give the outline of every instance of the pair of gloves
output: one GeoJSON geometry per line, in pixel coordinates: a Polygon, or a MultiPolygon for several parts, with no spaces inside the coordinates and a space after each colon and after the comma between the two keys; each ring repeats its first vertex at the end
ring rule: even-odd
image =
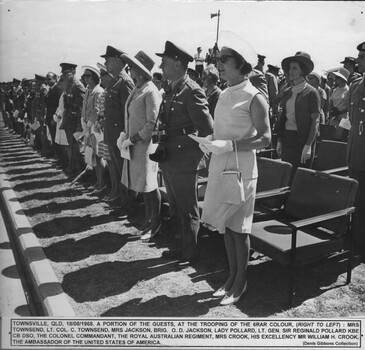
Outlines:
{"type": "Polygon", "coordinates": [[[220,155],[226,152],[233,151],[233,144],[231,140],[213,140],[213,137],[214,136],[210,135],[206,137],[207,140],[212,142],[210,142],[205,144],[199,143],[199,148],[205,153],[212,153],[215,155],[220,155]]]}
{"type": "Polygon", "coordinates": [[[133,144],[130,139],[124,131],[122,131],[118,139],[117,140],[117,147],[118,147],[120,151],[126,151],[126,150],[129,146],[133,145],[133,144]]]}
{"type": "MultiPolygon", "coordinates": [[[[307,145],[306,144],[303,148],[301,155],[301,163],[304,164],[311,158],[311,146],[307,145]]],[[[276,150],[279,157],[283,156],[282,155],[282,146],[281,142],[278,142],[277,145],[276,150]]]]}

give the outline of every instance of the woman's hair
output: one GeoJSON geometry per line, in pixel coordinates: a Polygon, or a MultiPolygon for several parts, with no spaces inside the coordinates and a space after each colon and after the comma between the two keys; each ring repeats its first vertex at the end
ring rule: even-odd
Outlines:
{"type": "Polygon", "coordinates": [[[236,63],[236,68],[239,69],[241,74],[243,75],[247,75],[252,71],[252,67],[251,64],[246,61],[238,52],[231,48],[232,54],[236,63]]]}
{"type": "Polygon", "coordinates": [[[100,79],[96,73],[90,70],[87,71],[90,72],[91,76],[92,81],[93,80],[95,84],[99,84],[100,80],[100,79]]]}
{"type": "Polygon", "coordinates": [[[219,73],[217,69],[213,64],[209,64],[204,70],[203,72],[205,73],[207,77],[212,83],[217,84],[217,83],[219,80],[219,73]]]}

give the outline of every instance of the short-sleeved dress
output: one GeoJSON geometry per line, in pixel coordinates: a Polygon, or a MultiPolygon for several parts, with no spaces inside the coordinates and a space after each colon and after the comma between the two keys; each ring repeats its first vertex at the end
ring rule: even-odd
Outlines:
{"type": "MultiPolygon", "coordinates": [[[[238,151],[238,163],[243,181],[245,198],[239,205],[221,203],[217,196],[220,176],[223,170],[237,169],[235,151],[227,152],[218,156],[213,154],[210,163],[208,181],[204,202],[201,221],[207,226],[216,230],[224,234],[227,227],[236,232],[249,234],[251,230],[254,208],[257,178],[257,167],[255,151],[252,150],[248,151],[238,151]]],[[[214,131],[213,135],[215,140],[235,140],[237,141],[250,138],[256,135],[257,131],[254,127],[250,111],[251,103],[253,99],[259,92],[255,87],[253,87],[249,80],[245,81],[237,85],[229,87],[223,91],[219,98],[215,111],[214,131]]]]}

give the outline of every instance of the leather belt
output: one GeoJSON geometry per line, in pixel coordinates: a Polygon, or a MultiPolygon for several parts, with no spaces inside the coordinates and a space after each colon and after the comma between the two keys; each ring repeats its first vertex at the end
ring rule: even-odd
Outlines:
{"type": "Polygon", "coordinates": [[[195,127],[193,126],[189,126],[191,127],[181,128],[167,129],[166,132],[167,136],[172,137],[184,135],[190,134],[196,131],[195,127]]]}

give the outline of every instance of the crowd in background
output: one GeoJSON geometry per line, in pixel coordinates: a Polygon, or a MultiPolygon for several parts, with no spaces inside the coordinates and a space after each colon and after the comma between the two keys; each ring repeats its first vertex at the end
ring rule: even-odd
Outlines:
{"type": "MultiPolygon", "coordinates": [[[[76,77],[76,63],[60,63],[61,73],[49,72],[45,75],[36,74],[34,79],[15,79],[11,82],[1,83],[1,110],[7,129],[19,135],[43,156],[53,159],[55,167],[63,168],[71,181],[87,167],[95,170],[97,180],[93,187],[93,194],[105,194],[103,199],[130,215],[134,215],[137,195],[142,194],[145,207],[145,219],[140,226],[141,240],[150,241],[161,231],[161,195],[158,189],[162,182],[166,186],[169,204],[170,220],[175,220],[182,228],[182,244],[179,249],[180,267],[194,263],[199,257],[196,245],[196,238],[200,220],[194,192],[197,176],[209,176],[208,182],[214,183],[214,169],[222,161],[220,155],[238,151],[237,165],[243,172],[247,171],[247,163],[252,162],[252,168],[248,172],[245,191],[254,193],[256,184],[251,181],[257,176],[254,162],[250,152],[267,147],[275,149],[277,156],[293,164],[293,174],[298,166],[311,166],[315,154],[316,140],[320,135],[320,125],[333,125],[336,131],[333,139],[347,143],[351,137],[353,158],[364,157],[363,124],[365,95],[358,101],[351,100],[351,89],[363,85],[363,67],[358,65],[359,59],[346,56],[339,67],[322,72],[317,72],[309,54],[300,51],[290,57],[284,58],[280,67],[273,64],[266,64],[264,55],[257,55],[257,61],[247,65],[245,53],[214,46],[204,55],[200,46],[194,56],[170,42],[166,42],[164,52],[156,55],[162,58],[161,71],[153,72],[154,60],[141,50],[133,57],[111,46],[107,46],[103,64],[99,63],[94,66],[82,66],[81,80],[76,77]],[[238,97],[250,102],[250,110],[238,110],[253,122],[243,125],[235,119],[236,107],[230,103],[238,97]],[[210,139],[207,146],[197,145],[187,134],[194,134],[210,139]],[[354,104],[359,106],[360,119],[352,120],[354,104]],[[233,86],[240,86],[241,96],[234,91],[233,86]],[[226,125],[237,128],[226,131],[226,125]],[[355,122],[356,132],[351,132],[355,122]]],[[[251,216],[246,213],[253,211],[253,203],[244,205],[238,213],[248,219],[243,224],[235,219],[227,219],[221,228],[226,240],[227,251],[238,244],[247,252],[247,244],[238,233],[249,233],[251,216]],[[241,225],[241,229],[231,229],[241,225]]],[[[226,297],[224,305],[235,302],[246,288],[245,270],[232,273],[217,295],[226,297]]],[[[351,175],[360,182],[359,192],[363,193],[365,166],[355,164],[351,175]]],[[[245,259],[237,255],[231,266],[246,266],[245,259]]],[[[209,223],[209,211],[219,212],[220,208],[211,209],[207,203],[203,217],[209,223]]],[[[358,196],[357,204],[359,212],[364,213],[364,200],[358,196]]],[[[357,46],[361,56],[365,51],[365,43],[357,46]]],[[[178,256],[170,252],[166,258],[178,256]]]]}

